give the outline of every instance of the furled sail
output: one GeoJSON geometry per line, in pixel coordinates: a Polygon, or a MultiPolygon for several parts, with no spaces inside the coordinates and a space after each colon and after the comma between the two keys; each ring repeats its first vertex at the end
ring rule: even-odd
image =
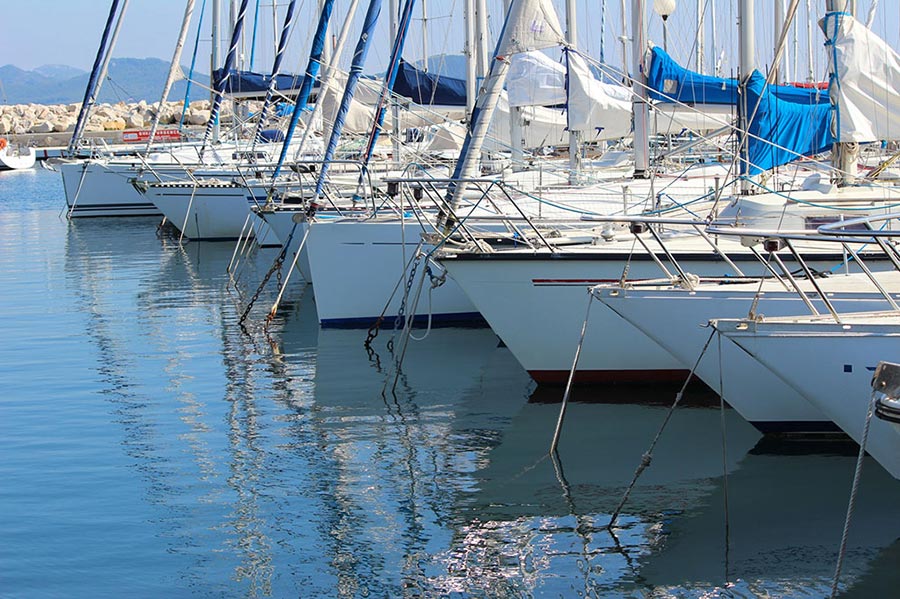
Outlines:
{"type": "Polygon", "coordinates": [[[900,139],[900,56],[884,40],[851,15],[844,13],[829,13],[820,24],[829,41],[827,45],[832,77],[830,93],[837,108],[835,128],[840,142],[868,142],[900,139]]]}

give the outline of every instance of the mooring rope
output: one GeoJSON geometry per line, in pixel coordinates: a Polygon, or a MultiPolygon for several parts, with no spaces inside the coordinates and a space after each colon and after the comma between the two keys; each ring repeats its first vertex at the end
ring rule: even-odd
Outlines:
{"type": "Polygon", "coordinates": [[[668,411],[656,435],[652,441],[648,449],[643,455],[631,482],[627,488],[619,504],[614,511],[606,528],[613,528],[622,509],[625,505],[633,489],[644,470],[650,465],[653,455],[653,451],[672,416],[676,408],[679,404],[689,383],[693,378],[695,372],[707,350],[716,332],[714,328],[710,334],[693,366],[680,390],[676,394],[675,399],[668,411]]]}
{"type": "Polygon", "coordinates": [[[874,389],[869,404],[860,444],[860,448],[855,469],[841,541],[830,596],[833,599],[837,596],[839,580],[846,552],[849,531],[855,507],[866,450],[865,450],[871,422],[877,400],[877,395],[874,389]]]}

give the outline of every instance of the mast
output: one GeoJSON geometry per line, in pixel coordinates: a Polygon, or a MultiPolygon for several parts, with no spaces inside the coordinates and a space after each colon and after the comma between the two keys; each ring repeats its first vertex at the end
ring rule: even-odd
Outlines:
{"type": "Polygon", "coordinates": [[[626,0],[621,0],[620,5],[621,29],[621,34],[619,38],[622,45],[622,66],[623,82],[628,80],[629,67],[628,54],[628,40],[629,42],[626,4],[626,0]]]}
{"type": "Polygon", "coordinates": [[[718,58],[717,33],[717,27],[715,7],[716,3],[714,1],[710,3],[711,38],[712,54],[712,61],[713,75],[718,77],[720,74],[720,66],[718,58]]]}
{"type": "MultiPolygon", "coordinates": [[[[523,127],[521,115],[521,108],[508,103],[509,109],[509,128],[511,148],[511,155],[512,171],[517,172],[523,170],[524,156],[524,150],[523,127]]],[[[504,0],[504,12],[508,14],[511,4],[511,0],[504,0]]]]}
{"type": "MultiPolygon", "coordinates": [[[[740,85],[743,90],[755,67],[754,12],[754,0],[739,0],[739,35],[740,85]]],[[[741,137],[739,148],[739,154],[742,174],[749,172],[748,141],[749,119],[749,107],[746,93],[742,91],[738,93],[740,105],[739,110],[740,119],[739,130],[741,137]]],[[[750,193],[750,184],[745,176],[741,180],[741,193],[745,195],[750,193]]]]}
{"type": "MultiPolygon", "coordinates": [[[[398,72],[405,42],[412,18],[412,13],[416,0],[405,0],[403,10],[397,28],[397,32],[394,39],[387,69],[379,98],[375,108],[375,119],[369,135],[364,155],[356,192],[354,200],[360,199],[368,170],[368,166],[372,156],[383,124],[387,104],[391,97],[398,72]]],[[[395,135],[393,139],[397,140],[399,136],[395,135]]],[[[397,103],[393,103],[395,108],[397,103]]]]}
{"type": "Polygon", "coordinates": [[[197,32],[194,41],[194,49],[192,54],[191,65],[189,71],[185,88],[185,96],[179,121],[179,131],[183,130],[184,118],[190,103],[190,95],[195,68],[203,22],[206,4],[206,0],[203,0],[201,6],[197,27],[197,32]]]}
{"type": "Polygon", "coordinates": [[[466,181],[476,176],[484,142],[509,69],[509,57],[513,54],[551,47],[564,43],[564,36],[555,13],[548,0],[512,0],[490,64],[490,69],[472,116],[447,192],[451,207],[459,206],[467,185],[466,181]]]}
{"type": "Polygon", "coordinates": [[[806,22],[807,26],[807,56],[808,68],[807,81],[812,84],[815,80],[815,76],[813,68],[813,59],[812,61],[813,51],[812,24],[812,16],[811,0],[806,0],[807,18],[806,22]]]}
{"type": "Polygon", "coordinates": [[[427,0],[421,0],[422,18],[422,36],[423,58],[423,69],[426,74],[429,70],[429,50],[427,24],[428,20],[427,5],[427,0]]]}
{"type": "Polygon", "coordinates": [[[240,6],[232,33],[231,42],[221,76],[214,86],[215,90],[214,102],[211,107],[210,117],[201,147],[200,156],[202,156],[213,132],[214,124],[218,122],[218,117],[224,95],[224,91],[228,80],[234,67],[238,47],[241,37],[244,20],[249,0],[241,0],[240,6]]]}
{"type": "MultiPolygon", "coordinates": [[[[773,39],[773,44],[777,45],[778,41],[785,26],[785,13],[784,0],[774,0],[774,16],[773,39]]],[[[783,65],[787,64],[787,57],[784,55],[783,60],[779,60],[773,64],[772,68],[774,72],[774,78],[772,79],[775,84],[780,84],[784,79],[784,70],[783,65]]]]}
{"type": "Polygon", "coordinates": [[[271,73],[271,76],[264,101],[259,113],[259,117],[256,124],[251,147],[255,147],[267,118],[267,114],[273,100],[274,94],[277,84],[277,76],[280,70],[284,55],[288,42],[293,23],[296,0],[290,0],[287,9],[271,73]]]}
{"type": "Polygon", "coordinates": [[[330,164],[334,157],[346,117],[348,112],[365,63],[371,41],[381,8],[382,0],[370,0],[353,58],[345,88],[334,122],[328,144],[326,148],[322,166],[320,170],[315,192],[315,198],[321,198],[330,164]]]}
{"type": "Polygon", "coordinates": [[[635,98],[633,102],[634,120],[634,178],[649,178],[649,110],[647,99],[646,74],[644,70],[643,61],[644,50],[646,46],[645,11],[644,0],[632,0],[632,63],[633,67],[632,80],[633,94],[635,98]]]}
{"type": "Polygon", "coordinates": [[[124,14],[127,8],[128,0],[121,1],[121,11],[119,11],[120,0],[113,0],[98,50],[86,88],[84,98],[68,149],[69,154],[73,153],[82,135],[90,109],[94,105],[99,94],[118,35],[124,14]]]}
{"type": "MultiPolygon", "coordinates": [[[[574,124],[570,121],[569,126],[569,182],[571,186],[577,183],[582,166],[581,161],[580,149],[581,143],[581,129],[572,128],[574,124]]],[[[569,46],[573,50],[577,48],[577,21],[576,4],[575,0],[566,0],[566,40],[569,46]]]]}
{"type": "Polygon", "coordinates": [[[180,61],[183,49],[187,36],[195,4],[195,0],[187,0],[181,30],[175,48],[169,71],[158,106],[151,124],[146,150],[149,153],[159,124],[163,106],[167,99],[177,74],[181,72],[180,61]]]}
{"type": "Polygon", "coordinates": [[[465,42],[466,68],[466,117],[467,122],[471,122],[474,110],[476,96],[477,92],[476,85],[476,63],[475,38],[475,5],[474,0],[464,0],[465,42]]]}
{"type": "MultiPolygon", "coordinates": [[[[837,169],[836,182],[840,187],[855,184],[857,177],[857,162],[859,155],[859,143],[854,141],[846,142],[839,141],[833,145],[833,166],[837,169]]],[[[832,22],[835,28],[835,32],[830,32],[826,29],[825,33],[831,42],[831,37],[835,34],[841,18],[840,13],[850,14],[855,17],[856,2],[852,0],[826,0],[826,13],[839,13],[832,22]]],[[[835,107],[835,118],[840,119],[840,111],[835,107]]],[[[835,129],[840,137],[839,121],[835,129]]],[[[824,24],[828,24],[830,20],[826,17],[824,24]]],[[[835,78],[836,74],[832,73],[830,77],[835,78]]],[[[836,102],[833,98],[832,103],[836,102]]]]}
{"type": "MultiPolygon", "coordinates": [[[[704,55],[705,29],[705,19],[704,0],[697,0],[697,36],[696,59],[696,64],[697,72],[701,74],[705,74],[704,55]]],[[[779,2],[781,0],[775,0],[779,2]]]]}
{"type": "MultiPolygon", "coordinates": [[[[219,64],[219,45],[220,47],[219,31],[221,23],[221,0],[212,0],[212,7],[211,40],[210,67],[210,77],[212,82],[215,71],[219,64]]],[[[212,144],[218,143],[220,130],[218,118],[211,115],[209,123],[212,123],[212,144]]],[[[213,85],[210,90],[210,108],[214,104],[216,93],[213,85]]]]}
{"type": "Polygon", "coordinates": [[[329,61],[324,61],[324,52],[322,62],[325,67],[323,76],[319,79],[319,92],[312,111],[308,120],[308,124],[304,131],[296,150],[295,157],[300,157],[309,134],[317,123],[324,104],[322,100],[329,88],[332,77],[337,68],[338,63],[343,52],[355,12],[358,6],[358,0],[351,0],[345,18],[329,61]]]}
{"type": "MultiPolygon", "coordinates": [[[[325,0],[322,6],[317,27],[312,40],[309,58],[300,89],[298,93],[277,164],[272,175],[272,183],[273,187],[286,159],[289,146],[293,137],[297,124],[309,98],[315,79],[320,67],[323,52],[327,37],[327,30],[333,8],[334,0],[325,0]]],[[[321,104],[321,96],[324,92],[324,84],[320,89],[320,94],[319,104],[321,104]]],[[[347,19],[348,23],[352,18],[352,13],[349,13],[347,19]]]]}
{"type": "MultiPolygon", "coordinates": [[[[392,141],[392,162],[397,165],[401,164],[400,131],[400,122],[399,105],[393,101],[391,109],[391,119],[393,132],[392,141]]],[[[398,15],[399,7],[398,0],[389,0],[389,7],[390,17],[389,21],[390,39],[396,41],[398,37],[398,15]]],[[[363,166],[363,171],[367,170],[368,158],[363,166]]],[[[387,81],[387,73],[384,81],[387,81]]],[[[383,115],[381,119],[383,123],[383,115]]],[[[360,181],[363,181],[361,176],[360,181]]]]}

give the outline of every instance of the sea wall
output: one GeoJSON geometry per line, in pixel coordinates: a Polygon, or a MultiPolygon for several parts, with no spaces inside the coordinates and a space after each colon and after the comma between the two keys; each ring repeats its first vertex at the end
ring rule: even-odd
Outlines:
{"type": "MultiPolygon", "coordinates": [[[[81,105],[76,104],[44,105],[34,104],[0,105],[0,136],[14,142],[43,147],[59,145],[67,142],[75,126],[81,105]]],[[[127,130],[141,130],[149,127],[156,113],[158,103],[139,102],[135,103],[98,104],[91,111],[85,127],[86,137],[100,137],[113,141],[121,140],[121,132],[127,130]]],[[[196,127],[205,126],[210,116],[210,100],[193,101],[184,113],[185,125],[196,127]]],[[[183,102],[169,102],[162,105],[159,125],[164,126],[181,123],[183,102]]],[[[230,103],[222,103],[222,120],[230,120],[230,103]]]]}

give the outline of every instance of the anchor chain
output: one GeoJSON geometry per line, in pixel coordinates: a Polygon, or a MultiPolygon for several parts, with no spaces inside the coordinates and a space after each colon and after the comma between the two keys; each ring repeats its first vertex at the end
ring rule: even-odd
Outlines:
{"type": "MultiPolygon", "coordinates": [[[[406,311],[407,302],[420,262],[422,256],[421,252],[418,252],[413,262],[411,270],[404,287],[404,291],[398,311],[397,315],[394,320],[393,332],[395,336],[400,327],[400,323],[404,320],[406,311]]],[[[388,351],[393,352],[394,346],[394,335],[387,343],[388,351]]]]}
{"type": "Polygon", "coordinates": [[[281,251],[273,264],[263,278],[263,279],[251,298],[248,304],[241,315],[238,323],[241,328],[246,331],[245,322],[256,302],[259,298],[263,290],[274,273],[278,272],[280,276],[282,267],[296,227],[293,228],[286,243],[283,246],[281,251]]]}

